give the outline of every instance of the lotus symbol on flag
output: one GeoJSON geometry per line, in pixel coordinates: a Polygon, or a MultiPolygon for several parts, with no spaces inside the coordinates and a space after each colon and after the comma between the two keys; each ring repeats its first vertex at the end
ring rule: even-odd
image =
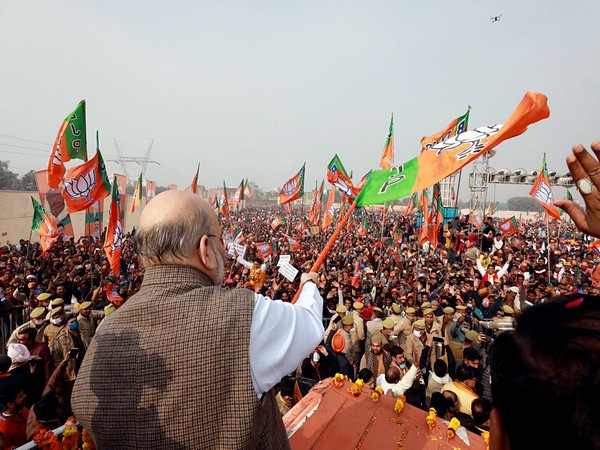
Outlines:
{"type": "Polygon", "coordinates": [[[92,202],[90,195],[91,191],[96,187],[96,174],[94,169],[92,168],[85,174],[78,177],[75,177],[65,182],[64,186],[66,194],[74,200],[85,198],[88,202],[92,202]]]}
{"type": "Polygon", "coordinates": [[[117,221],[117,225],[113,230],[113,242],[110,246],[111,250],[114,252],[118,250],[118,249],[122,247],[123,237],[122,229],[122,225],[120,220],[117,221]]]}
{"type": "Polygon", "coordinates": [[[503,223],[505,224],[501,224],[500,227],[504,230],[509,230],[510,226],[510,224],[508,223],[503,223]]]}
{"type": "Polygon", "coordinates": [[[259,251],[263,253],[267,251],[268,251],[269,247],[269,245],[267,244],[263,244],[259,246],[259,251]]]}
{"type": "Polygon", "coordinates": [[[292,195],[297,189],[298,184],[298,180],[299,179],[295,178],[284,185],[282,190],[285,195],[288,196],[292,195]]]}
{"type": "Polygon", "coordinates": [[[535,193],[534,197],[543,203],[550,205],[553,204],[553,197],[552,192],[549,185],[542,180],[538,189],[535,193]]]}

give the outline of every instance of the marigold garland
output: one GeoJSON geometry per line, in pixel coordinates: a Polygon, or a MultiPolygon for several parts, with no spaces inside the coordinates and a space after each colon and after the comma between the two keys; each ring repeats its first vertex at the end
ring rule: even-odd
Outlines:
{"type": "Polygon", "coordinates": [[[354,396],[357,397],[361,394],[362,390],[362,386],[365,384],[361,382],[363,381],[359,379],[349,388],[346,390],[354,396]]]}
{"type": "Polygon", "coordinates": [[[377,386],[373,391],[371,395],[371,397],[373,401],[378,401],[380,396],[384,395],[384,393],[383,389],[379,386],[377,386]]]}
{"type": "Polygon", "coordinates": [[[448,438],[453,438],[456,434],[457,429],[461,426],[460,421],[455,417],[453,417],[450,421],[448,427],[447,434],[448,438]]]}
{"type": "Polygon", "coordinates": [[[482,431],[481,435],[483,439],[486,446],[486,450],[489,450],[489,437],[490,439],[489,431],[482,431]]]}
{"type": "Polygon", "coordinates": [[[70,417],[65,424],[63,433],[62,434],[62,450],[78,450],[79,436],[79,432],[77,428],[77,421],[74,417],[70,417]]]}
{"type": "Polygon", "coordinates": [[[341,388],[343,385],[344,380],[348,380],[348,379],[347,375],[339,374],[341,373],[336,373],[334,377],[333,382],[336,388],[341,388]]]}
{"type": "Polygon", "coordinates": [[[406,397],[403,395],[400,395],[397,399],[394,408],[395,413],[398,414],[403,410],[406,402],[406,397]]]}
{"type": "Polygon", "coordinates": [[[33,440],[38,447],[43,450],[62,450],[63,448],[58,438],[52,431],[42,427],[35,432],[33,436],[33,440]]]}
{"type": "Polygon", "coordinates": [[[426,417],[426,422],[428,427],[430,431],[435,426],[437,415],[435,408],[430,408],[428,413],[426,417]]]}

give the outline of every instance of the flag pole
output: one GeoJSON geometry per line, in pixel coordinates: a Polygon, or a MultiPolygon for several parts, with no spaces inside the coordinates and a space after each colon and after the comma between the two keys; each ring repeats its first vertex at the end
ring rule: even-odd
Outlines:
{"type": "MultiPolygon", "coordinates": [[[[326,258],[330,250],[331,250],[343,228],[344,228],[356,206],[356,201],[354,200],[347,211],[342,219],[338,223],[333,233],[324,247],[319,256],[311,268],[310,272],[318,272],[318,271],[326,258]]],[[[294,304],[298,299],[301,292],[301,288],[299,288],[294,297],[291,303],[294,304]]]]}
{"type": "Polygon", "coordinates": [[[548,285],[550,285],[551,274],[550,261],[550,245],[549,247],[550,242],[550,238],[549,221],[548,214],[546,215],[547,233],[547,245],[548,273],[548,285]]]}

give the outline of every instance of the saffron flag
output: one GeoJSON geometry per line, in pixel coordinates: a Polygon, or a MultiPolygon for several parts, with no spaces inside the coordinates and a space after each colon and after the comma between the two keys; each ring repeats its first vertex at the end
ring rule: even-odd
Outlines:
{"type": "Polygon", "coordinates": [[[56,190],[49,187],[47,183],[47,170],[35,171],[35,178],[41,205],[51,216],[57,225],[59,232],[59,240],[67,240],[74,235],[71,217],[67,212],[65,201],[61,194],[63,183],[61,182],[56,190]]]}
{"type": "Polygon", "coordinates": [[[427,238],[434,248],[436,248],[438,244],[439,235],[438,230],[440,224],[443,223],[444,218],[442,211],[441,195],[439,183],[436,183],[433,188],[433,192],[432,199],[431,209],[427,225],[428,225],[428,238],[427,238]]]}
{"type": "Polygon", "coordinates": [[[47,171],[47,182],[51,189],[56,189],[60,183],[66,171],[64,163],[72,159],[79,159],[87,161],[86,125],[85,108],[85,100],[82,100],[75,109],[63,122],[60,128],[54,143],[48,164],[47,171]]]}
{"type": "Polygon", "coordinates": [[[361,190],[353,186],[352,182],[345,169],[337,153],[328,165],[327,176],[328,182],[338,189],[341,193],[345,194],[351,198],[355,198],[361,190]]]}
{"type": "Polygon", "coordinates": [[[259,257],[263,259],[268,257],[268,256],[272,255],[273,247],[271,243],[267,242],[262,242],[260,243],[256,243],[254,244],[257,250],[257,253],[259,257]]]}
{"type": "Polygon", "coordinates": [[[299,220],[294,228],[294,230],[300,234],[302,234],[308,227],[304,220],[300,219],[299,220]]]}
{"type": "Polygon", "coordinates": [[[473,225],[475,228],[479,229],[483,223],[483,217],[478,213],[472,213],[469,219],[469,223],[473,225]]]}
{"type": "Polygon", "coordinates": [[[600,239],[598,239],[593,242],[593,243],[588,246],[599,255],[600,255],[600,239]]]}
{"type": "Polygon", "coordinates": [[[380,167],[383,169],[388,169],[394,167],[394,145],[393,122],[393,112],[391,118],[389,127],[389,131],[388,136],[380,160],[380,167]]]}
{"type": "Polygon", "coordinates": [[[335,185],[331,190],[325,208],[324,214],[323,221],[320,228],[324,231],[328,229],[332,223],[335,215],[335,210],[334,203],[336,191],[335,185]]]}
{"type": "Polygon", "coordinates": [[[271,227],[274,231],[275,230],[280,226],[283,225],[286,221],[286,220],[283,215],[279,212],[272,221],[271,223],[271,227]]]}
{"type": "Polygon", "coordinates": [[[46,212],[38,201],[31,197],[34,211],[32,221],[31,230],[39,235],[42,249],[41,257],[46,253],[59,238],[58,227],[50,215],[46,212]]]}
{"type": "Polygon", "coordinates": [[[231,205],[239,205],[242,200],[243,202],[244,198],[244,180],[242,180],[239,186],[234,193],[230,202],[231,205]]]}
{"type": "Polygon", "coordinates": [[[517,219],[513,216],[510,218],[505,220],[499,224],[499,228],[501,232],[504,236],[511,236],[517,233],[518,229],[517,219]]]}
{"type": "Polygon", "coordinates": [[[248,179],[245,180],[244,191],[244,199],[248,200],[252,200],[252,192],[249,184],[248,179]]]}
{"type": "Polygon", "coordinates": [[[106,286],[106,292],[107,298],[117,309],[121,306],[125,300],[119,293],[118,285],[115,283],[107,281],[106,286]]]}
{"type": "Polygon", "coordinates": [[[135,207],[140,205],[141,203],[142,191],[142,173],[140,173],[139,177],[136,183],[135,189],[130,208],[130,213],[134,213],[135,209],[135,207]]]}
{"type": "Polygon", "coordinates": [[[197,170],[194,177],[192,181],[191,187],[191,191],[195,194],[197,193],[198,182],[199,168],[199,164],[198,162],[197,169],[197,170]]]}
{"type": "Polygon", "coordinates": [[[66,175],[64,181],[64,185],[61,194],[65,200],[68,214],[84,210],[89,207],[95,202],[108,196],[110,192],[110,186],[105,165],[101,154],[99,150],[97,150],[95,157],[86,162],[69,170],[66,175]]]}
{"type": "Polygon", "coordinates": [[[544,153],[542,168],[529,194],[535,201],[543,207],[544,211],[556,220],[560,219],[559,209],[553,204],[553,196],[547,172],[546,159],[546,154],[544,153]]]}
{"type": "Polygon", "coordinates": [[[293,177],[286,182],[283,186],[280,193],[280,204],[283,205],[288,203],[294,200],[300,199],[304,194],[304,185],[305,167],[305,163],[298,173],[293,177]]]}
{"type": "Polygon", "coordinates": [[[409,202],[406,208],[403,216],[404,218],[408,216],[415,208],[415,207],[418,203],[417,193],[414,193],[410,198],[409,202]]]}
{"type": "Polygon", "coordinates": [[[146,185],[146,204],[148,204],[156,195],[156,181],[153,181],[147,180],[146,185]]]}
{"type": "Polygon", "coordinates": [[[361,266],[361,257],[359,256],[356,261],[353,275],[351,279],[351,284],[353,288],[358,289],[360,286],[361,277],[362,273],[361,266]]]}
{"type": "Polygon", "coordinates": [[[285,235],[285,239],[288,243],[290,252],[291,251],[295,251],[302,250],[303,248],[299,241],[291,236],[285,235]]]}
{"type": "Polygon", "coordinates": [[[402,165],[390,169],[373,171],[372,175],[357,198],[357,206],[365,206],[375,204],[380,204],[402,198],[431,186],[457,171],[475,159],[484,154],[504,141],[524,133],[529,125],[549,116],[549,110],[547,106],[547,98],[542,94],[528,92],[506,123],[481,127],[465,132],[434,145],[429,149],[402,165]]]}
{"type": "Polygon", "coordinates": [[[319,222],[321,217],[322,204],[322,200],[324,189],[324,180],[323,180],[319,189],[315,193],[313,199],[313,203],[310,210],[309,215],[309,220],[312,224],[316,226],[319,222]]]}
{"type": "Polygon", "coordinates": [[[429,223],[429,216],[428,212],[429,210],[428,199],[428,195],[427,190],[423,190],[421,194],[420,206],[421,218],[421,225],[420,230],[419,245],[423,244],[428,240],[429,234],[429,229],[428,231],[429,223]]]}
{"type": "Polygon", "coordinates": [[[487,209],[486,216],[492,216],[494,211],[493,210],[493,206],[492,202],[490,202],[487,209]]]}
{"type": "Polygon", "coordinates": [[[225,216],[229,214],[229,203],[228,196],[226,188],[225,181],[223,181],[223,190],[219,203],[219,212],[223,215],[225,216]]]}
{"type": "Polygon", "coordinates": [[[433,146],[447,140],[452,137],[460,134],[468,130],[468,124],[471,107],[469,106],[467,111],[464,115],[459,117],[454,120],[443,130],[431,136],[422,138],[421,140],[422,152],[428,150],[433,146]]]}
{"type": "Polygon", "coordinates": [[[111,207],[110,205],[109,219],[105,239],[103,247],[110,264],[111,270],[115,277],[119,276],[121,256],[123,245],[123,228],[120,209],[120,198],[118,186],[117,177],[115,176],[113,181],[112,190],[111,207]]]}
{"type": "Polygon", "coordinates": [[[101,234],[103,227],[103,219],[104,203],[104,199],[103,199],[96,202],[91,206],[86,209],[85,220],[85,236],[91,236],[95,238],[99,238],[101,234]]]}
{"type": "Polygon", "coordinates": [[[364,213],[363,212],[362,217],[361,228],[359,234],[361,237],[366,236],[369,230],[370,226],[366,218],[364,213]]]}

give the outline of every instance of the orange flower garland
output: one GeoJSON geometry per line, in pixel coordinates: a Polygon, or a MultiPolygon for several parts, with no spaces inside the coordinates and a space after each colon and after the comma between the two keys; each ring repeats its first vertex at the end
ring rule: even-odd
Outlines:
{"type": "Polygon", "coordinates": [[[450,421],[448,427],[447,434],[448,438],[453,438],[456,434],[456,430],[461,426],[460,422],[457,418],[453,417],[450,421]]]}
{"type": "Polygon", "coordinates": [[[489,431],[482,431],[481,435],[483,439],[486,446],[486,450],[489,450],[489,437],[490,439],[489,431]]]}
{"type": "Polygon", "coordinates": [[[351,387],[346,390],[354,396],[357,397],[361,394],[364,383],[361,379],[358,379],[351,387]]]}
{"type": "Polygon", "coordinates": [[[430,430],[434,427],[436,422],[437,414],[436,410],[434,408],[430,408],[428,413],[426,417],[426,423],[430,430]]]}
{"type": "Polygon", "coordinates": [[[406,402],[406,397],[403,395],[400,395],[397,399],[394,408],[395,413],[398,414],[403,410],[406,402]]]}
{"type": "Polygon", "coordinates": [[[336,388],[341,388],[343,385],[344,380],[348,380],[348,377],[345,375],[338,373],[336,373],[334,377],[333,382],[336,388]]]}
{"type": "Polygon", "coordinates": [[[79,432],[76,425],[77,421],[74,417],[70,417],[65,424],[64,430],[62,434],[62,450],[78,450],[79,436],[79,432]]]}
{"type": "Polygon", "coordinates": [[[377,386],[373,391],[371,395],[372,400],[374,401],[378,401],[380,396],[384,395],[383,389],[379,386],[377,386]]]}
{"type": "Polygon", "coordinates": [[[43,450],[62,450],[63,448],[58,438],[52,431],[42,427],[35,432],[33,436],[33,440],[38,447],[43,450]]]}

